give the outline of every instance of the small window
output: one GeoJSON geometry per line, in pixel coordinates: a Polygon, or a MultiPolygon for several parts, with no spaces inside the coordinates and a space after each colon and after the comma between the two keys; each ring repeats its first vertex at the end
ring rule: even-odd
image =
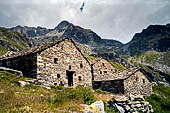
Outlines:
{"type": "Polygon", "coordinates": [[[136,77],[136,81],[138,81],[138,77],[136,77]]]}
{"type": "Polygon", "coordinates": [[[145,84],[145,79],[143,79],[143,84],[145,84]]]}
{"type": "Polygon", "coordinates": [[[83,68],[83,64],[81,62],[80,67],[81,68],[83,68]]]}
{"type": "Polygon", "coordinates": [[[101,64],[104,66],[104,63],[101,64]]]}
{"type": "Polygon", "coordinates": [[[71,66],[69,66],[69,70],[71,70],[71,66]]]}
{"type": "Polygon", "coordinates": [[[102,71],[100,71],[100,74],[102,74],[102,71]]]}
{"type": "Polygon", "coordinates": [[[60,74],[57,74],[57,78],[60,78],[60,74]]]}
{"type": "Polygon", "coordinates": [[[57,64],[58,62],[58,58],[54,58],[54,63],[57,64]]]}
{"type": "Polygon", "coordinates": [[[104,71],[104,73],[107,73],[107,71],[104,71]]]}
{"type": "Polygon", "coordinates": [[[79,81],[82,81],[82,77],[80,75],[78,78],[79,81]]]}

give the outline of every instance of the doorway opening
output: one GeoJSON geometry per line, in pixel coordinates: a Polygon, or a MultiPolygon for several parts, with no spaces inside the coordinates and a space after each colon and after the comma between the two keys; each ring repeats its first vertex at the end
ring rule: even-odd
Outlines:
{"type": "Polygon", "coordinates": [[[66,71],[67,76],[68,80],[68,86],[73,86],[73,74],[76,72],[72,71],[66,71]]]}

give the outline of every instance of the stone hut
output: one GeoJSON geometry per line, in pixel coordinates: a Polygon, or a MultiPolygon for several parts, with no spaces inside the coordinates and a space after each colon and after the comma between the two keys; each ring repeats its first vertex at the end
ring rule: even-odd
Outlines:
{"type": "Polygon", "coordinates": [[[92,67],[93,76],[93,80],[96,81],[106,79],[110,79],[111,75],[112,76],[115,71],[116,73],[116,70],[110,62],[103,58],[97,58],[89,61],[92,67]]]}
{"type": "Polygon", "coordinates": [[[96,89],[100,88],[105,91],[108,91],[113,93],[131,95],[129,94],[138,95],[150,95],[152,91],[152,85],[145,75],[142,73],[140,69],[135,69],[120,71],[116,71],[116,70],[109,61],[106,60],[102,58],[98,58],[95,60],[90,61],[92,67],[93,77],[93,88],[96,89]]]}
{"type": "Polygon", "coordinates": [[[79,85],[86,86],[92,86],[92,76],[90,63],[88,61],[77,47],[76,47],[74,42],[70,39],[60,39],[50,43],[40,46],[36,46],[27,51],[24,51],[17,54],[13,54],[0,59],[0,66],[6,67],[17,70],[22,71],[24,76],[35,78],[39,81],[46,85],[62,85],[67,87],[68,86],[75,86],[79,85]]]}

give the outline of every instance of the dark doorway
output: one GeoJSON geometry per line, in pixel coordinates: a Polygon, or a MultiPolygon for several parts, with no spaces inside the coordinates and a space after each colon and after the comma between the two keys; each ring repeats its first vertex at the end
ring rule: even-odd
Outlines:
{"type": "Polygon", "coordinates": [[[72,71],[66,71],[67,76],[68,80],[68,84],[69,86],[73,86],[73,74],[76,72],[72,71]]]}

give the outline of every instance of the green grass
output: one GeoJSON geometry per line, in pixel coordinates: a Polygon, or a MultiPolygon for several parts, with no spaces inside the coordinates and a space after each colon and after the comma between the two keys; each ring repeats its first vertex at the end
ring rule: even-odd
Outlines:
{"type": "Polygon", "coordinates": [[[0,56],[4,55],[7,51],[8,53],[8,49],[0,45],[0,56]]]}
{"type": "Polygon", "coordinates": [[[0,37],[2,41],[8,45],[15,47],[19,49],[25,49],[29,48],[29,46],[23,39],[22,41],[23,36],[25,39],[26,35],[25,34],[21,34],[17,32],[12,31],[5,28],[0,27],[0,37]]]}
{"type": "Polygon", "coordinates": [[[13,113],[19,113],[24,111],[27,112],[52,112],[57,113],[63,111],[61,112],[76,111],[81,112],[82,108],[81,108],[80,104],[89,104],[93,103],[96,99],[94,98],[94,94],[91,89],[86,87],[78,86],[75,88],[65,88],[62,86],[52,87],[52,89],[51,90],[45,89],[45,88],[33,85],[27,85],[24,87],[19,86],[18,81],[21,80],[26,80],[30,78],[20,77],[14,74],[4,71],[0,71],[0,92],[4,92],[0,94],[0,112],[4,113],[8,112],[13,113]]]}
{"type": "Polygon", "coordinates": [[[141,62],[150,63],[155,63],[158,59],[160,55],[160,52],[152,51],[149,51],[145,52],[141,54],[138,56],[137,55],[137,59],[141,61],[141,62]]]}
{"type": "Polygon", "coordinates": [[[145,99],[152,105],[152,106],[154,110],[154,113],[170,113],[170,109],[169,111],[170,105],[170,88],[166,87],[162,85],[157,85],[159,86],[153,86],[153,92],[155,93],[145,99]]]}
{"type": "Polygon", "coordinates": [[[96,57],[90,56],[85,56],[88,60],[92,60],[96,59],[96,57]]]}
{"type": "Polygon", "coordinates": [[[109,61],[117,70],[122,71],[126,69],[122,64],[116,63],[112,61],[109,61]]]}
{"type": "Polygon", "coordinates": [[[165,52],[163,53],[163,57],[161,58],[160,63],[164,64],[168,66],[170,66],[170,51],[165,52]]]}
{"type": "Polygon", "coordinates": [[[29,80],[30,78],[23,77],[17,76],[14,74],[4,71],[0,71],[0,83],[6,84],[10,84],[13,83],[17,85],[18,83],[18,81],[23,80],[29,80]]]}
{"type": "Polygon", "coordinates": [[[94,91],[98,94],[112,94],[112,93],[105,91],[103,91],[103,90],[99,88],[100,89],[98,89],[94,91]]]}

